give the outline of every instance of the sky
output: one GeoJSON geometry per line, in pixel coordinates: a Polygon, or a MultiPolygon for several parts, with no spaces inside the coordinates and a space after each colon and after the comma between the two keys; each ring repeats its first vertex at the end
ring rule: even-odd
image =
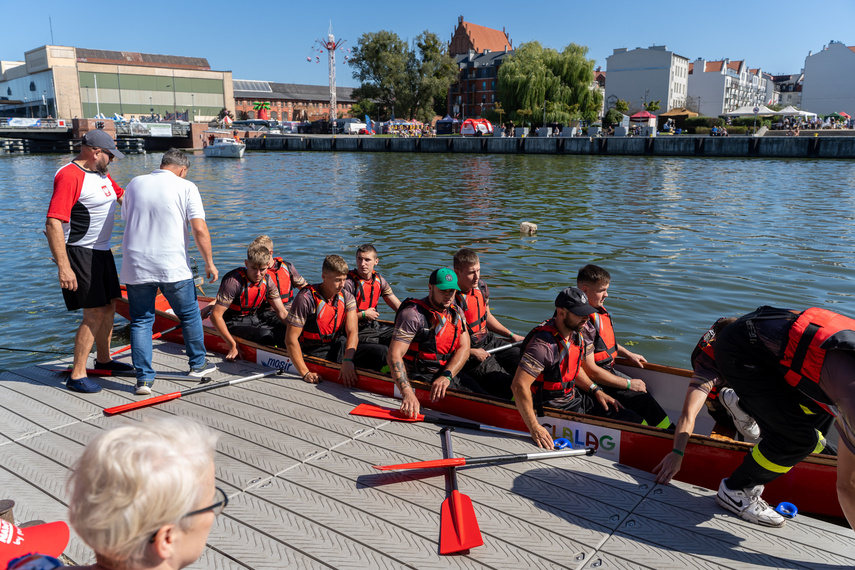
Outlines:
{"type": "MultiPolygon", "coordinates": [[[[0,0],[0,13],[5,24],[0,35],[0,60],[22,60],[26,51],[48,44],[97,49],[205,57],[213,70],[232,71],[233,78],[322,85],[329,83],[326,55],[315,52],[315,39],[325,38],[331,24],[336,38],[345,40],[344,49],[354,46],[362,34],[387,29],[410,41],[426,29],[449,41],[461,14],[466,21],[497,29],[505,28],[515,46],[533,40],[559,50],[571,42],[587,46],[591,58],[606,71],[606,58],[616,49],[666,45],[669,50],[688,58],[745,60],[750,68],[758,67],[772,74],[796,74],[802,69],[809,51],[817,52],[832,40],[855,46],[855,0],[821,0],[811,3],[782,0],[762,3],[726,0],[693,3],[661,0],[636,1],[542,0],[533,5],[523,1],[497,0],[474,4],[436,0],[428,2],[384,1],[279,1],[257,0],[249,4],[234,1],[208,0],[79,3],[66,0],[44,0],[25,4],[17,0],[0,0]]],[[[338,86],[358,86],[350,66],[342,62],[346,51],[339,54],[336,74],[338,86]]]]}

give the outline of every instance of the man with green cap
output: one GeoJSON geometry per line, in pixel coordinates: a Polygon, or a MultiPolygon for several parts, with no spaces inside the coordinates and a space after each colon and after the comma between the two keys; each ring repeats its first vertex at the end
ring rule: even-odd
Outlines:
{"type": "Polygon", "coordinates": [[[454,301],[454,295],[459,289],[456,274],[449,267],[434,270],[429,279],[429,295],[422,299],[408,299],[403,302],[396,313],[394,330],[387,357],[392,377],[403,397],[401,412],[411,417],[418,415],[420,407],[410,380],[420,380],[431,384],[430,401],[436,401],[444,397],[449,387],[466,391],[483,392],[470,378],[458,376],[469,356],[470,340],[465,328],[465,321],[459,313],[454,301]]]}

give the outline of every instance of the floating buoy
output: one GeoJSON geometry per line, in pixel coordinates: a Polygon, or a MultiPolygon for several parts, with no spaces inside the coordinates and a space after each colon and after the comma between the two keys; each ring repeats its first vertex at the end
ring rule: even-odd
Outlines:
{"type": "Polygon", "coordinates": [[[520,232],[524,234],[532,235],[536,234],[537,230],[537,225],[533,223],[529,222],[522,222],[520,225],[520,232]]]}

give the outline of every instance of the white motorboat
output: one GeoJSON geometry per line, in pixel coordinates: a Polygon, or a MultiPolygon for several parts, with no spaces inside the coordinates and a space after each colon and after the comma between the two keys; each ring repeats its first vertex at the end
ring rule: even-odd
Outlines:
{"type": "Polygon", "coordinates": [[[244,156],[246,145],[235,138],[223,137],[211,137],[208,144],[204,147],[203,152],[206,157],[237,158],[241,158],[244,156]]]}

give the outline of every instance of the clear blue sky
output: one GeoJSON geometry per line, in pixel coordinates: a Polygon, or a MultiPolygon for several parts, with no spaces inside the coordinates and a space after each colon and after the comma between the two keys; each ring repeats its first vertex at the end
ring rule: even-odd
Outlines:
{"type": "MultiPolygon", "coordinates": [[[[606,59],[616,47],[636,48],[664,44],[680,55],[693,59],[745,59],[750,67],[759,67],[773,74],[799,72],[809,51],[819,51],[830,39],[855,46],[855,1],[844,0],[756,2],[721,0],[713,2],[561,0],[536,2],[501,0],[473,3],[434,0],[429,2],[327,1],[211,1],[75,2],[64,0],[43,0],[26,4],[18,0],[0,0],[4,23],[0,39],[0,60],[21,60],[24,52],[51,42],[48,15],[52,18],[54,43],[76,47],[206,57],[214,70],[232,70],[234,78],[315,84],[327,84],[326,53],[319,64],[306,62],[316,38],[325,37],[331,20],[334,33],[351,47],[363,33],[388,29],[409,40],[426,29],[449,41],[459,16],[473,23],[508,31],[515,46],[534,39],[557,50],[572,42],[590,47],[589,56],[606,70],[606,59]]],[[[340,56],[337,72],[339,86],[356,86],[350,67],[342,64],[340,56]]]]}

